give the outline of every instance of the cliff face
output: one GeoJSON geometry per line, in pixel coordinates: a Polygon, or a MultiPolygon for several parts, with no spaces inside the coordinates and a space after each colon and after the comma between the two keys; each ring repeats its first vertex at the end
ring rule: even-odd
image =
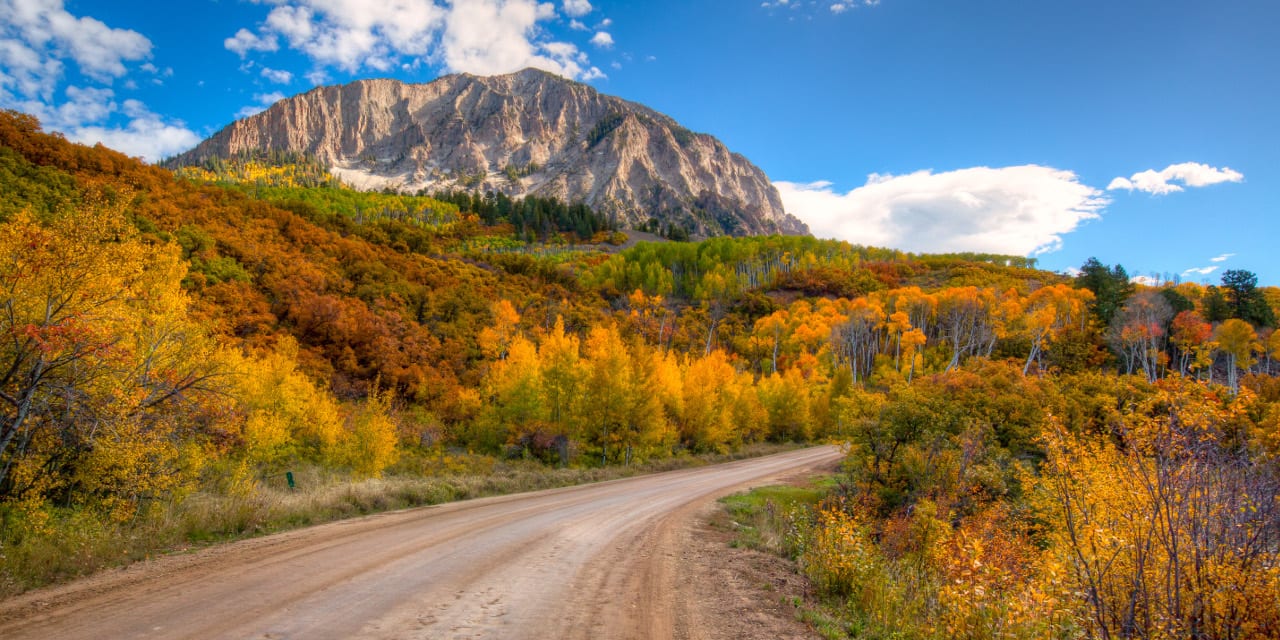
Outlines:
{"type": "Polygon", "coordinates": [[[582,201],[632,228],[655,218],[666,224],[678,224],[700,235],[808,234],[805,224],[785,212],[778,193],[761,170],[711,136],[690,132],[668,117],[644,106],[600,93],[589,86],[529,68],[513,74],[489,77],[450,75],[426,84],[407,84],[392,80],[365,80],[321,88],[278,102],[262,113],[235,122],[170,163],[177,165],[194,164],[213,156],[229,157],[241,152],[278,150],[314,154],[343,180],[359,188],[414,190],[472,189],[582,201]]]}

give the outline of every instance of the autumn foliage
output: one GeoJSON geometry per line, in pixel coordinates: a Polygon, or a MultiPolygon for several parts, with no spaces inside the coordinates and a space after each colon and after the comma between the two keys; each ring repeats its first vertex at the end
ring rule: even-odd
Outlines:
{"type": "Polygon", "coordinates": [[[1030,258],[969,254],[924,256],[811,238],[717,238],[698,243],[581,244],[610,230],[581,206],[512,201],[504,196],[367,194],[346,189],[306,158],[255,158],[174,172],[42,133],[31,117],[5,112],[0,123],[0,551],[85,526],[157,526],[167,505],[232,497],[249,500],[288,471],[307,469],[348,480],[398,474],[450,473],[456,460],[515,461],[548,467],[626,465],[701,452],[726,452],[756,441],[837,441],[849,446],[839,488],[816,512],[793,514],[790,548],[821,592],[843,603],[851,629],[870,637],[1280,637],[1280,386],[1274,376],[1280,345],[1271,304],[1280,298],[1240,271],[1214,286],[1135,287],[1120,268],[1088,262],[1078,279],[1036,270],[1030,258]]]}

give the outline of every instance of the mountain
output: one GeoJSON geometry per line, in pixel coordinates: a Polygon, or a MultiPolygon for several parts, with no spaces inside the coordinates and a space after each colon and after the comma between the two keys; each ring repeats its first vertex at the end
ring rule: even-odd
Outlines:
{"type": "Polygon", "coordinates": [[[363,189],[500,191],[512,196],[535,195],[583,202],[627,227],[679,226],[696,235],[808,234],[807,225],[785,212],[778,192],[760,169],[710,135],[691,132],[669,117],[644,106],[600,93],[592,87],[538,70],[528,69],[513,74],[485,77],[462,74],[445,76],[427,84],[409,84],[387,79],[360,80],[345,85],[321,87],[278,102],[265,111],[233,123],[193,149],[168,161],[171,166],[191,165],[246,153],[278,151],[311,154],[347,183],[363,189]]]}

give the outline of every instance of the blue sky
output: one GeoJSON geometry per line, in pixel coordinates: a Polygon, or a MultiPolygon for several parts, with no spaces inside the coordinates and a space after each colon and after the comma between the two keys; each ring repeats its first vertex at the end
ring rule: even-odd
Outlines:
{"type": "Polygon", "coordinates": [[[1264,284],[1280,285],[1276,204],[1280,199],[1280,4],[1271,0],[1184,1],[892,0],[691,1],[529,0],[195,0],[159,5],[151,1],[0,0],[0,106],[31,112],[73,140],[103,143],[152,160],[180,152],[243,114],[317,85],[388,76],[421,83],[455,70],[489,75],[537,65],[666,112],[690,128],[713,134],[760,166],[779,187],[789,211],[807,221],[818,235],[918,251],[967,250],[1036,255],[1045,269],[1066,270],[1092,256],[1125,266],[1131,274],[1215,282],[1225,268],[1254,270],[1264,284]]]}

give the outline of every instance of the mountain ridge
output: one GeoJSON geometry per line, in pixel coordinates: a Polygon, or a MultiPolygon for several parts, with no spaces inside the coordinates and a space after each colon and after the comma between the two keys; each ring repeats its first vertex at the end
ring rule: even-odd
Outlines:
{"type": "Polygon", "coordinates": [[[277,102],[262,112],[231,123],[195,148],[166,162],[170,167],[199,164],[213,158],[262,151],[283,151],[313,155],[337,176],[357,188],[436,192],[457,189],[503,192],[511,196],[534,195],[584,203],[630,228],[681,228],[697,236],[785,234],[807,235],[807,225],[785,212],[779,194],[760,169],[710,135],[690,131],[668,116],[641,104],[599,92],[596,88],[539,70],[527,69],[502,76],[448,75],[424,84],[409,84],[390,79],[370,79],[320,87],[277,102]]]}

